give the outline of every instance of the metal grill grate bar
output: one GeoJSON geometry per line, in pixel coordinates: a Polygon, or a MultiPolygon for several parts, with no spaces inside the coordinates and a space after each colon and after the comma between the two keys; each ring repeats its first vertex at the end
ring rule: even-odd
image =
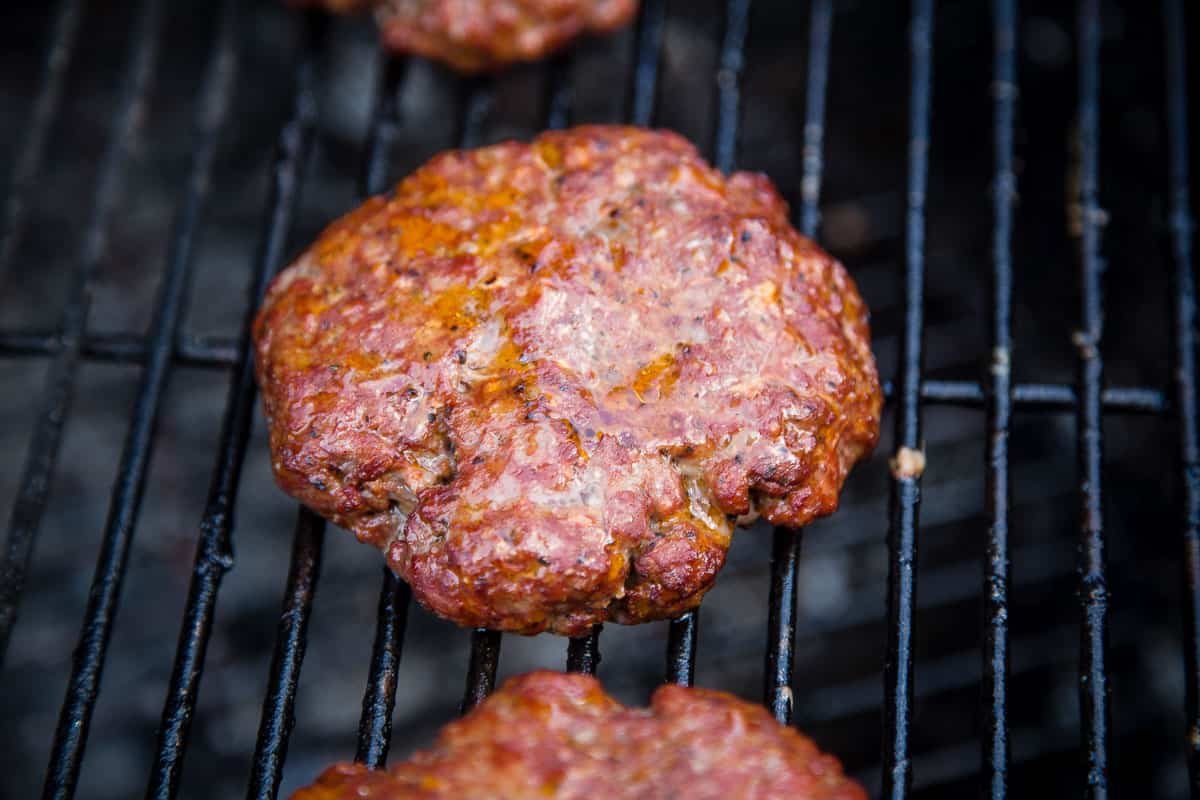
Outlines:
{"type": "Polygon", "coordinates": [[[60,346],[49,369],[9,525],[0,571],[0,660],[2,664],[15,620],[35,539],[45,507],[73,395],[90,302],[89,283],[106,252],[108,227],[117,202],[133,139],[142,121],[145,99],[150,89],[157,55],[160,8],[154,0],[146,0],[139,9],[131,51],[105,155],[102,160],[90,218],[86,227],[71,288],[60,322],[60,346]]]}
{"type": "Polygon", "coordinates": [[[546,128],[550,130],[559,130],[571,125],[573,97],[573,90],[571,82],[571,57],[569,51],[551,56],[547,79],[546,104],[546,128]]]}
{"type": "MultiPolygon", "coordinates": [[[[791,722],[794,700],[792,682],[797,604],[797,576],[803,532],[779,527],[773,533],[770,594],[768,616],[767,651],[764,678],[765,703],[780,722],[787,724],[791,722]]],[[[832,31],[832,0],[815,0],[811,7],[801,194],[801,230],[804,235],[815,240],[819,221],[819,202],[822,164],[822,150],[829,56],[832,31]]]]}
{"type": "Polygon", "coordinates": [[[47,55],[42,74],[41,86],[31,113],[26,135],[18,152],[0,223],[0,283],[4,280],[23,233],[27,195],[41,167],[49,131],[60,104],[67,71],[75,48],[82,15],[83,0],[62,0],[55,13],[47,55]]]}
{"type": "Polygon", "coordinates": [[[697,649],[699,609],[694,609],[669,624],[665,681],[683,686],[692,686],[694,681],[695,655],[697,649]]]}
{"type": "Polygon", "coordinates": [[[744,53],[749,24],[750,0],[727,0],[725,15],[725,29],[716,78],[717,92],[717,120],[714,134],[713,155],[714,167],[725,173],[731,172],[735,167],[740,124],[741,79],[745,62],[744,53]]]}
{"type": "MultiPolygon", "coordinates": [[[[910,34],[911,62],[908,197],[906,232],[905,308],[895,441],[898,457],[904,450],[921,451],[921,395],[925,214],[932,70],[933,0],[913,0],[910,34]]],[[[895,800],[909,796],[912,774],[909,741],[913,693],[913,622],[915,598],[920,470],[905,471],[900,463],[894,463],[889,521],[888,631],[884,676],[885,692],[883,797],[895,800]]]]}
{"type": "MultiPolygon", "coordinates": [[[[201,337],[182,335],[175,341],[173,357],[180,366],[224,368],[237,363],[237,341],[226,337],[201,337]]],[[[150,345],[145,336],[130,333],[102,334],[85,334],[82,345],[82,356],[89,359],[117,363],[144,364],[149,358],[150,345]]],[[[63,349],[63,340],[59,333],[43,331],[0,332],[0,356],[56,356],[63,349]]]]}
{"type": "Polygon", "coordinates": [[[631,124],[643,127],[651,126],[654,121],[658,79],[666,17],[666,0],[644,0],[638,18],[635,59],[632,76],[632,86],[628,114],[631,124]]]}
{"type": "Polygon", "coordinates": [[[295,722],[295,695],[307,642],[307,629],[320,568],[325,527],[325,521],[303,506],[298,512],[289,572],[278,631],[277,645],[273,656],[247,794],[248,800],[274,800],[278,793],[290,735],[295,722]]]}
{"type": "Polygon", "coordinates": [[[1166,71],[1166,114],[1169,160],[1168,170],[1169,224],[1174,265],[1174,341],[1176,402],[1180,426],[1179,455],[1183,481],[1183,534],[1185,581],[1184,616],[1184,641],[1187,730],[1186,741],[1191,798],[1200,798],[1200,419],[1197,408],[1196,327],[1197,319],[1195,279],[1192,270],[1192,237],[1194,224],[1191,216],[1188,149],[1191,142],[1188,135],[1185,24],[1183,4],[1178,0],[1164,0],[1165,65],[1166,71]]]}
{"type": "Polygon", "coordinates": [[[502,641],[502,635],[498,632],[485,629],[476,629],[472,634],[470,659],[467,675],[464,697],[460,707],[460,713],[465,714],[485,699],[494,691],[502,641]]]}
{"type": "Polygon", "coordinates": [[[197,126],[197,145],[171,241],[166,272],[157,300],[149,340],[149,350],[111,499],[98,562],[58,728],[58,734],[45,789],[47,796],[71,796],[78,776],[106,656],[118,610],[119,599],[139,512],[155,437],[156,425],[169,379],[173,347],[182,319],[195,243],[217,155],[218,139],[228,113],[236,72],[234,3],[224,3],[219,29],[200,102],[197,126]]]}
{"type": "Polygon", "coordinates": [[[990,519],[984,569],[984,609],[986,624],[982,674],[985,728],[981,743],[988,790],[991,800],[1003,800],[1007,795],[1007,777],[1011,758],[1007,711],[1007,690],[1009,671],[1008,595],[1011,567],[1008,538],[1009,513],[1011,506],[1009,454],[1008,449],[1012,410],[1011,362],[1012,344],[1011,320],[1013,285],[1011,246],[1016,180],[1013,164],[1013,132],[1017,92],[1015,55],[1017,31],[1015,0],[997,0],[993,3],[994,45],[993,82],[993,111],[995,174],[993,185],[992,353],[987,408],[987,488],[984,502],[990,519]]]}
{"type": "Polygon", "coordinates": [[[599,636],[602,626],[596,625],[589,635],[571,639],[569,643],[566,668],[568,672],[576,672],[594,675],[601,660],[599,649],[599,636]]]}
{"type": "MultiPolygon", "coordinates": [[[[1172,389],[1103,386],[1101,233],[1106,217],[1099,204],[1099,1],[1078,0],[1078,203],[1072,208],[1071,233],[1080,237],[1081,331],[1075,335],[1080,368],[1076,385],[1014,383],[1011,377],[1013,277],[1012,262],[1017,0],[994,0],[993,106],[994,174],[991,360],[982,382],[922,378],[924,246],[932,72],[934,0],[913,0],[912,13],[904,320],[900,372],[884,391],[897,405],[896,447],[919,451],[923,403],[985,410],[988,537],[984,568],[985,642],[981,660],[973,650],[923,664],[920,692],[912,679],[915,610],[965,597],[963,587],[980,585],[968,572],[938,589],[938,571],[922,577],[924,603],[915,600],[920,472],[894,468],[889,528],[888,640],[884,674],[883,796],[907,798],[913,781],[910,729],[914,698],[982,681],[984,729],[980,744],[988,796],[1003,799],[1013,752],[1006,705],[1010,676],[1043,664],[1045,652],[1010,664],[1009,590],[1045,576],[1033,568],[1012,585],[1008,530],[1011,505],[1008,441],[1014,414],[1024,411],[1077,413],[1081,513],[1078,573],[1082,617],[1079,680],[1087,797],[1107,798],[1108,692],[1105,662],[1109,630],[1101,493],[1103,413],[1179,414],[1187,604],[1184,622],[1191,796],[1200,798],[1200,412],[1197,408],[1195,306],[1188,164],[1185,10],[1180,0],[1163,0],[1171,246],[1173,259],[1175,368],[1172,389]]],[[[240,339],[181,335],[192,251],[235,81],[236,0],[226,0],[200,103],[196,149],[175,221],[153,321],[147,334],[88,334],[88,284],[105,254],[108,229],[154,75],[163,18],[162,0],[141,0],[120,98],[60,330],[0,332],[0,356],[45,356],[52,361],[0,568],[0,662],[15,621],[24,576],[46,502],[79,366],[84,358],[145,366],[112,495],[99,559],[44,789],[45,797],[68,798],[74,794],[154,442],[155,424],[173,366],[234,367],[221,439],[147,797],[176,796],[221,580],[232,564],[232,517],[252,420],[255,392],[249,324],[282,257],[299,201],[301,179],[316,137],[316,70],[328,20],[316,12],[306,15],[307,48],[298,67],[292,116],[280,134],[274,180],[240,339]]],[[[301,507],[248,791],[250,798],[275,798],[281,783],[322,550],[325,522],[301,507]]],[[[11,260],[23,228],[26,195],[40,168],[82,19],[82,0],[62,0],[55,13],[41,87],[16,164],[0,230],[0,276],[11,260]]],[[[356,758],[373,768],[386,762],[411,590],[385,568],[356,758]]],[[[765,702],[782,722],[791,721],[800,532],[774,531],[764,684],[765,702]]],[[[812,0],[799,220],[806,236],[817,234],[832,17],[832,0],[812,0]]],[[[727,173],[736,164],[742,75],[750,15],[750,0],[727,0],[715,89],[712,163],[727,173]]],[[[406,62],[384,55],[361,175],[364,195],[386,189],[406,62]]],[[[666,0],[644,0],[637,25],[628,114],[639,126],[653,123],[667,17],[666,0]]],[[[463,712],[494,690],[502,642],[499,632],[473,631],[463,712]]],[[[698,608],[669,623],[667,680],[690,686],[694,678],[699,616],[698,608]]],[[[459,147],[479,146],[494,95],[487,78],[462,81],[459,147]]],[[[550,59],[544,94],[546,127],[563,128],[572,120],[571,56],[563,53],[550,59]]],[[[810,697],[809,720],[841,717],[821,709],[853,691],[857,711],[870,711],[879,697],[855,682],[810,697]]],[[[567,645],[566,669],[594,675],[600,660],[598,627],[567,645]]],[[[1113,621],[1113,639],[1129,638],[1119,617],[1113,621]]],[[[799,626],[808,633],[824,630],[820,622],[799,626]]],[[[875,619],[860,608],[849,619],[875,619]]]]}
{"type": "MultiPolygon", "coordinates": [[[[355,760],[372,768],[383,767],[389,750],[398,671],[411,596],[409,587],[384,566],[367,688],[364,693],[355,760]]],[[[386,189],[390,179],[390,156],[399,126],[400,93],[407,67],[406,60],[385,55],[381,55],[382,64],[372,121],[368,136],[361,191],[364,196],[379,194],[386,189]]]]}
{"type": "Polygon", "coordinates": [[[1101,493],[1102,465],[1102,422],[1101,389],[1103,378],[1101,347],[1103,330],[1101,229],[1104,213],[1099,204],[1099,77],[1100,16],[1098,0],[1081,0],[1078,7],[1079,91],[1078,122],[1078,192],[1076,212],[1080,246],[1081,328],[1074,336],[1079,352],[1078,456],[1080,479],[1079,593],[1082,615],[1082,634],[1079,681],[1080,711],[1086,763],[1084,796],[1098,800],[1107,797],[1109,718],[1107,674],[1105,665],[1108,631],[1108,597],[1101,493]]]}
{"type": "Polygon", "coordinates": [[[227,393],[227,404],[212,483],[199,530],[196,558],[171,679],[168,687],[147,797],[165,800],[177,794],[207,648],[212,630],[218,591],[225,572],[233,566],[232,525],[240,474],[252,423],[255,388],[250,326],[269,282],[282,261],[297,207],[304,168],[312,151],[316,118],[315,84],[316,60],[324,40],[324,19],[314,15],[305,16],[306,47],[297,75],[291,115],[279,134],[263,234],[255,258],[245,318],[239,348],[239,362],[227,393]]]}

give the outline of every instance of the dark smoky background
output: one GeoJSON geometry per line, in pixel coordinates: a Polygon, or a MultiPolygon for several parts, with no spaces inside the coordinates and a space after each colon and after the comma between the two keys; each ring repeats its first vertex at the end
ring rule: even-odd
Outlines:
{"type": "MultiPolygon", "coordinates": [[[[143,793],[186,598],[230,377],[222,368],[174,368],[79,788],[80,800],[126,798],[143,793]]],[[[1170,418],[1106,416],[1105,503],[1112,594],[1113,786],[1116,794],[1185,797],[1177,472],[1170,418]]],[[[89,360],[83,365],[23,604],[0,684],[0,798],[34,798],[42,782],[140,368],[89,360]]],[[[1077,690],[1078,616],[1074,576],[1077,509],[1074,421],[1067,413],[1020,412],[1013,431],[1012,654],[1013,797],[1073,792],[1081,780],[1077,690]]],[[[919,798],[957,797],[976,790],[979,770],[982,559],[985,547],[983,411],[927,407],[916,643],[915,777],[919,798]]],[[[848,0],[835,5],[825,139],[821,241],[849,267],[873,310],[874,344],[882,375],[893,375],[899,356],[908,102],[907,8],[848,0]]],[[[1104,3],[1102,58],[1101,200],[1106,210],[1107,378],[1111,385],[1168,386],[1170,379],[1161,18],[1133,3],[1104,3]]],[[[853,472],[839,513],[803,532],[795,681],[797,723],[878,791],[885,640],[887,455],[892,450],[890,413],[876,457],[853,472]]],[[[927,372],[935,378],[982,379],[987,361],[991,222],[991,23],[987,3],[945,3],[937,10],[927,239],[927,372]]],[[[1028,2],[1020,11],[1014,377],[1019,381],[1073,382],[1078,308],[1076,244],[1067,231],[1070,145],[1076,99],[1075,20],[1070,2],[1028,2]]],[[[234,533],[236,564],[224,580],[184,771],[184,798],[226,798],[244,793],[275,637],[297,509],[272,484],[261,418],[244,468],[234,533]]],[[[0,285],[0,330],[56,328],[80,250],[132,35],[135,2],[89,2],[19,247],[0,285]]],[[[237,336],[242,322],[277,133],[286,118],[302,25],[280,2],[245,2],[238,32],[239,73],[197,248],[185,324],[187,334],[237,336]]],[[[218,20],[211,2],[172,0],[163,47],[95,280],[90,332],[141,332],[150,319],[195,139],[196,99],[218,20]]],[[[342,531],[328,530],[284,781],[285,795],[334,761],[352,758],[375,625],[381,558],[342,531]]],[[[809,6],[789,0],[761,0],[753,6],[744,79],[740,167],[767,172],[795,204],[800,199],[809,6]]],[[[296,254],[330,221],[353,206],[379,61],[369,21],[336,21],[320,67],[319,134],[288,253],[296,254]]],[[[738,534],[727,565],[703,607],[696,682],[757,700],[761,696],[770,549],[769,531],[758,527],[738,534]]],[[[410,754],[457,713],[468,655],[468,634],[413,606],[399,674],[392,759],[410,754]]],[[[670,2],[655,123],[710,146],[722,4],[670,2]]],[[[37,92],[53,11],[47,4],[13,1],[0,10],[0,180],[7,185],[37,92]]],[[[414,62],[406,74],[391,172],[397,178],[455,141],[462,86],[441,68],[414,62]]],[[[626,105],[634,36],[628,31],[576,47],[571,68],[575,122],[620,121],[626,105]]],[[[1,508],[11,508],[42,395],[46,358],[0,357],[1,508]]],[[[641,704],[663,676],[667,625],[605,628],[599,677],[620,699],[641,704]]],[[[483,129],[486,142],[534,135],[545,117],[546,66],[531,64],[498,75],[483,129]]],[[[564,664],[564,640],[506,636],[499,677],[564,664]]]]}

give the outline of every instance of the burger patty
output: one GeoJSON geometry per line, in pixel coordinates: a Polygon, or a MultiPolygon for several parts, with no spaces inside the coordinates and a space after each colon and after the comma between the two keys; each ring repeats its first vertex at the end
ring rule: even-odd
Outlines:
{"type": "Polygon", "coordinates": [[[537,672],[510,679],[500,690],[464,718],[445,726],[433,748],[382,772],[356,764],[332,766],[313,785],[297,792],[292,800],[434,800],[438,798],[466,798],[588,800],[664,800],[687,797],[691,800],[866,800],[864,789],[844,775],[838,759],[820,752],[810,739],[774,720],[765,709],[722,692],[665,685],[656,691],[648,709],[627,709],[605,693],[597,680],[587,676],[537,672]]]}
{"type": "Polygon", "coordinates": [[[320,6],[342,13],[375,8],[385,43],[396,51],[418,55],[446,63],[462,72],[477,72],[495,68],[512,62],[536,60],[582,34],[612,31],[625,25],[637,10],[638,0],[294,0],[300,3],[320,6]]]}
{"type": "Polygon", "coordinates": [[[331,225],[313,246],[275,280],[256,321],[257,362],[277,480],[286,492],[382,550],[425,607],[463,625],[529,633],[578,635],[604,620],[633,623],[677,615],[697,605],[723,563],[733,526],[761,517],[794,528],[835,510],[846,472],[876,444],[881,398],[863,303],[845,269],[790,227],[786,205],[765,176],[746,173],[722,176],[677,134],[614,126],[591,126],[540,135],[536,140],[440,154],[397,186],[331,225]]]}

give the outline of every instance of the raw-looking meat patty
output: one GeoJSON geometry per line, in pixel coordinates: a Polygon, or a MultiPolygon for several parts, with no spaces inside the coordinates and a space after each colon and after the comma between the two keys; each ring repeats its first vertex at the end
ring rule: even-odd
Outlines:
{"type": "Polygon", "coordinates": [[[374,8],[385,43],[396,51],[415,54],[445,63],[463,72],[477,72],[492,69],[514,62],[536,60],[582,34],[608,32],[624,26],[636,12],[639,0],[292,0],[300,4],[318,5],[340,13],[374,8]]]}
{"type": "Polygon", "coordinates": [[[466,717],[444,727],[433,748],[380,772],[355,764],[333,766],[313,785],[297,792],[292,800],[435,800],[439,798],[494,798],[498,800],[669,800],[866,800],[864,789],[844,775],[837,758],[821,753],[810,739],[779,723],[763,708],[721,692],[666,685],[656,691],[648,709],[626,708],[606,694],[597,680],[588,676],[535,672],[512,679],[466,717]]]}
{"type": "Polygon", "coordinates": [[[533,141],[440,154],[397,186],[334,223],[271,287],[256,324],[257,361],[277,479],[283,490],[380,549],[426,607],[463,625],[529,633],[547,630],[574,636],[607,619],[627,623],[670,617],[696,606],[722,566],[733,526],[761,515],[774,524],[798,527],[834,510],[847,472],[877,441],[881,394],[869,341],[866,310],[846,270],[789,225],[786,206],[765,176],[743,173],[723,177],[678,135],[627,127],[593,126],[543,134],[533,141]]]}

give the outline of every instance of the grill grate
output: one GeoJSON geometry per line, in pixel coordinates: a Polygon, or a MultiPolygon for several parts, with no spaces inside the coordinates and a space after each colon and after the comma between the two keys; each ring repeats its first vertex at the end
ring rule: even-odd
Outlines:
{"type": "MultiPolygon", "coordinates": [[[[933,79],[934,0],[913,0],[910,31],[909,144],[902,351],[898,376],[884,387],[896,410],[896,446],[920,451],[922,408],[938,404],[986,410],[988,531],[983,562],[986,636],[982,655],[983,777],[991,798],[1006,797],[1012,737],[1008,721],[1010,558],[1008,532],[1011,503],[1009,441],[1014,413],[1068,411],[1076,414],[1081,507],[1078,575],[1082,616],[1079,686],[1086,771],[1080,780],[1087,797],[1107,798],[1109,731],[1107,651],[1108,625],[1101,476],[1104,413],[1177,415],[1184,494],[1183,540],[1189,592],[1184,624],[1190,794],[1200,799],[1200,420],[1197,416],[1195,347],[1196,293],[1192,268],[1184,10],[1180,0],[1163,1],[1175,359],[1173,395],[1148,387],[1104,387],[1102,358],[1101,233],[1105,219],[1099,204],[1100,2],[1078,0],[1078,226],[1081,306],[1078,385],[1012,382],[1012,256],[1017,20],[1015,0],[995,0],[993,82],[994,182],[990,367],[984,381],[932,380],[923,375],[925,216],[933,79]]],[[[253,416],[255,393],[249,324],[272,275],[282,266],[316,132],[318,63],[325,47],[327,20],[316,12],[305,15],[306,45],[296,69],[290,117],[279,133],[269,201],[253,268],[249,308],[240,339],[186,336],[180,331],[193,250],[238,72],[239,1],[225,0],[198,104],[193,158],[175,224],[149,334],[99,334],[88,331],[89,282],[105,250],[116,197],[154,78],[165,12],[164,0],[142,0],[66,310],[55,331],[0,331],[0,357],[41,356],[51,361],[0,565],[0,659],[10,639],[80,365],[88,359],[141,365],[142,374],[43,791],[46,798],[70,798],[76,789],[168,379],[174,365],[234,369],[147,797],[172,799],[177,793],[222,577],[232,564],[232,519],[253,416]]],[[[883,796],[909,797],[915,765],[911,750],[920,476],[894,476],[890,513],[883,767],[883,796]]],[[[300,508],[247,796],[272,799],[279,791],[320,567],[325,524],[300,508]]],[[[27,193],[39,170],[80,27],[81,0],[63,0],[57,11],[35,109],[18,154],[0,231],[0,275],[6,270],[25,224],[27,193]]],[[[386,568],[355,759],[374,768],[386,763],[411,594],[386,568]]],[[[801,534],[777,529],[772,546],[764,701],[781,721],[790,722],[801,534]]],[[[818,232],[825,105],[833,22],[832,0],[812,0],[799,227],[810,237],[818,232]]],[[[726,172],[735,167],[745,50],[750,22],[750,0],[727,0],[717,67],[712,162],[726,172]]],[[[382,57],[362,170],[361,195],[377,194],[389,185],[388,156],[397,138],[405,60],[382,57]]],[[[641,126],[653,123],[667,16],[666,0],[644,0],[637,25],[627,118],[641,126]]],[[[495,686],[502,639],[496,632],[473,631],[462,712],[486,697],[495,686]]],[[[665,679],[689,686],[693,681],[699,635],[699,611],[669,623],[665,679]]],[[[477,146],[494,94],[488,79],[462,80],[458,145],[477,146]]],[[[552,129],[571,121],[570,54],[550,61],[543,122],[552,129]]],[[[567,645],[566,669],[592,673],[600,662],[600,629],[567,645]]],[[[967,671],[957,662],[929,672],[956,675],[967,671]]]]}

